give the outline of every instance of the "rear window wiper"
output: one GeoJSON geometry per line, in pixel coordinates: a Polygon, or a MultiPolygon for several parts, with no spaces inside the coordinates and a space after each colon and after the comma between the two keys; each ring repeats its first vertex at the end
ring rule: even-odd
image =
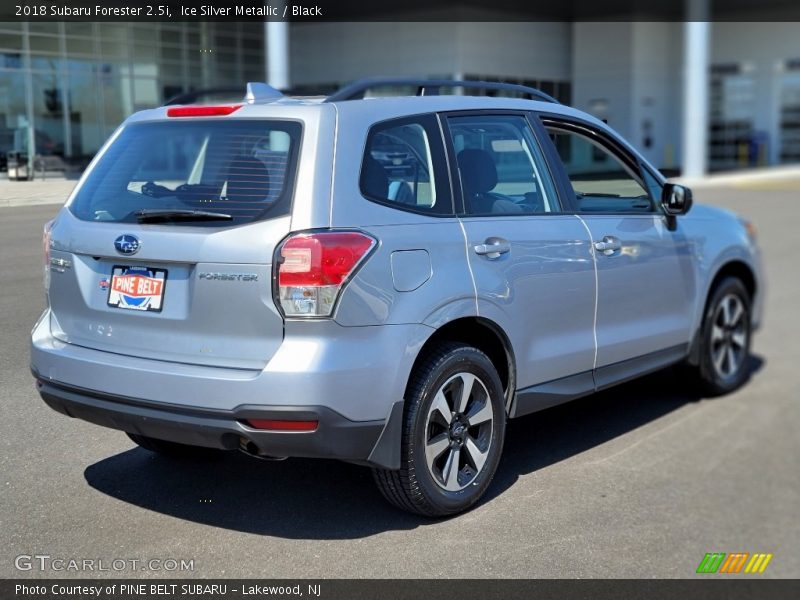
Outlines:
{"type": "Polygon", "coordinates": [[[228,221],[234,218],[229,214],[207,211],[187,209],[141,209],[133,213],[139,223],[173,222],[176,221],[208,221],[223,220],[228,221]]]}

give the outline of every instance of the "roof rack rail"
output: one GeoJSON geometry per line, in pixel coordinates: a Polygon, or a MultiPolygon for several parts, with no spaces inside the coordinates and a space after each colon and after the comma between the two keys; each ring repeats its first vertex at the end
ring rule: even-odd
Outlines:
{"type": "Polygon", "coordinates": [[[511,91],[519,93],[531,99],[555,103],[559,103],[555,98],[535,88],[517,84],[497,82],[427,79],[406,78],[373,78],[358,80],[338,90],[326,98],[325,102],[334,102],[350,100],[363,99],[367,90],[379,87],[413,86],[417,87],[417,96],[439,95],[440,88],[450,88],[461,87],[486,90],[511,91]]]}

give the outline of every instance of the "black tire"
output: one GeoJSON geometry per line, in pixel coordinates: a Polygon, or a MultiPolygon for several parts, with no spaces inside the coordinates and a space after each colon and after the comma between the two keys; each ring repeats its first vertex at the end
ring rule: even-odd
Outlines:
{"type": "Polygon", "coordinates": [[[389,502],[400,509],[428,517],[443,517],[461,512],[476,504],[491,483],[501,456],[505,432],[506,415],[503,388],[495,367],[486,355],[476,348],[448,342],[437,347],[424,356],[409,383],[405,400],[400,470],[373,469],[374,478],[380,491],[389,502]],[[462,412],[452,411],[449,420],[433,405],[439,391],[447,401],[447,408],[452,408],[472,375],[476,378],[470,385],[470,391],[462,412]],[[446,448],[430,462],[426,457],[426,448],[431,450],[445,442],[446,448]],[[458,465],[455,472],[447,467],[453,464],[458,465]],[[480,455],[481,465],[472,457],[480,455]]]}
{"type": "Polygon", "coordinates": [[[737,389],[749,379],[751,372],[750,356],[751,328],[751,298],[743,283],[735,277],[729,277],[722,280],[712,292],[704,314],[699,335],[699,360],[694,372],[705,394],[711,396],[719,396],[737,389]],[[740,307],[741,313],[732,323],[726,322],[726,311],[732,320],[737,312],[736,306],[740,307]],[[731,354],[725,349],[731,348],[731,354]],[[720,357],[726,355],[720,363],[720,357]],[[726,302],[729,308],[723,307],[726,302]]]}
{"type": "Polygon", "coordinates": [[[126,432],[126,435],[141,448],[166,457],[183,459],[212,458],[219,456],[221,452],[212,448],[189,445],[179,443],[126,432]]]}

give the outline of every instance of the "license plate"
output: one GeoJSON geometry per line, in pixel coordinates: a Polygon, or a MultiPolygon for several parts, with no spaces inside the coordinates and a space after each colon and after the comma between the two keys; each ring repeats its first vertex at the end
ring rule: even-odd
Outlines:
{"type": "Polygon", "coordinates": [[[167,274],[167,270],[138,266],[113,266],[112,271],[107,304],[112,307],[131,310],[159,312],[162,310],[167,274]]]}

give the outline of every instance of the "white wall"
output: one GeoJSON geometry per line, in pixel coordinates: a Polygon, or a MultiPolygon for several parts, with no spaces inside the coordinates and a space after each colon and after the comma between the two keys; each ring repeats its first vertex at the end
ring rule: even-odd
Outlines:
{"type": "Polygon", "coordinates": [[[644,155],[651,162],[658,167],[675,168],[680,161],[681,123],[681,102],[683,85],[682,68],[682,24],[659,22],[638,22],[632,24],[631,105],[629,139],[644,155]],[[651,143],[650,148],[645,147],[647,137],[651,143]],[[650,122],[650,132],[646,131],[646,122],[650,122]]]}
{"type": "Polygon", "coordinates": [[[574,23],[572,34],[572,61],[573,105],[577,108],[590,112],[599,118],[607,119],[609,124],[624,136],[631,134],[631,98],[632,86],[631,73],[633,62],[632,50],[633,38],[633,23],[574,23]],[[594,109],[602,102],[606,108],[602,110],[594,109]]]}
{"type": "Polygon", "coordinates": [[[465,22],[458,24],[457,32],[456,73],[469,73],[541,80],[571,81],[571,25],[567,23],[539,22],[534,23],[518,22],[479,23],[465,22]]]}
{"type": "Polygon", "coordinates": [[[300,23],[291,25],[290,48],[292,84],[343,82],[358,78],[391,75],[445,76],[450,77],[456,74],[473,74],[566,81],[570,80],[571,60],[570,25],[564,23],[438,22],[366,23],[300,23]]]}
{"type": "Polygon", "coordinates": [[[402,23],[303,23],[293,24],[290,31],[291,83],[295,85],[323,83],[339,83],[365,77],[388,76],[449,75],[455,72],[457,46],[456,42],[459,23],[408,22],[402,23]]]}
{"type": "MultiPolygon", "coordinates": [[[[315,23],[292,23],[290,38],[292,84],[339,83],[363,77],[387,75],[442,76],[473,74],[503,77],[572,81],[574,106],[592,112],[594,100],[607,101],[607,109],[595,116],[608,119],[608,123],[642,150],[650,161],[660,167],[677,167],[680,163],[683,73],[683,23],[614,22],[568,23],[528,22],[477,22],[315,23]],[[652,121],[652,148],[644,149],[644,121],[652,121]]],[[[800,27],[797,23],[717,22],[711,28],[711,64],[742,63],[753,73],[758,91],[754,117],[756,129],[769,132],[771,160],[776,161],[777,151],[781,63],[788,58],[800,59],[800,27]]]]}
{"type": "Polygon", "coordinates": [[[681,24],[660,22],[594,22],[574,24],[572,36],[573,105],[602,119],[642,151],[646,158],[659,167],[673,167],[679,159],[680,134],[681,48],[681,24]],[[650,139],[651,147],[644,147],[646,138],[650,139]],[[650,123],[649,135],[646,129],[646,120],[650,123]]]}

